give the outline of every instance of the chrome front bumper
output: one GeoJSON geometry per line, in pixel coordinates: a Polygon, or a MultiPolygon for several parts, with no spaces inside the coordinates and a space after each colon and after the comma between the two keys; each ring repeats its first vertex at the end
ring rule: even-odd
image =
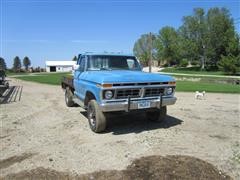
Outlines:
{"type": "MultiPolygon", "coordinates": [[[[150,103],[150,107],[148,108],[159,108],[159,109],[163,106],[171,105],[175,104],[175,103],[177,99],[176,97],[155,97],[153,98],[136,98],[120,100],[116,100],[106,101],[100,104],[99,105],[100,109],[104,112],[122,111],[126,111],[127,112],[131,110],[137,110],[138,108],[138,103],[141,101],[149,101],[150,103]],[[161,100],[162,98],[162,102],[161,100]]],[[[145,109],[140,109],[143,110],[145,109]]]]}

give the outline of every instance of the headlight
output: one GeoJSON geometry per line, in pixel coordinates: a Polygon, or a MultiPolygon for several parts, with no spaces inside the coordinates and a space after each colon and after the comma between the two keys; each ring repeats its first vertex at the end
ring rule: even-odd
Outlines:
{"type": "Polygon", "coordinates": [[[173,88],[167,88],[165,92],[166,92],[166,95],[171,95],[173,92],[173,88]]]}
{"type": "Polygon", "coordinates": [[[107,99],[111,99],[113,96],[113,92],[109,90],[107,90],[106,92],[105,90],[104,97],[107,99]]]}

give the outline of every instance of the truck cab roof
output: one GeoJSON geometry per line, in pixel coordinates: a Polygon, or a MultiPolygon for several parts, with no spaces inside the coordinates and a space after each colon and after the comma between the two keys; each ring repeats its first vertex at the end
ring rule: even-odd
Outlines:
{"type": "Polygon", "coordinates": [[[102,56],[100,55],[105,56],[135,56],[132,54],[126,54],[118,52],[114,53],[116,52],[104,52],[100,53],[92,52],[86,52],[79,55],[89,55],[89,56],[93,55],[97,55],[102,56]]]}

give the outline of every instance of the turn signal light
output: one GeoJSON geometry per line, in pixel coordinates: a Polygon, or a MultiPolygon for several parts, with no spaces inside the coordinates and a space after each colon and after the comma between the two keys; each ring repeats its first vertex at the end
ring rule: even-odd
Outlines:
{"type": "Polygon", "coordinates": [[[169,85],[176,85],[176,82],[168,82],[169,85]]]}
{"type": "Polygon", "coordinates": [[[102,87],[105,88],[111,88],[112,86],[112,84],[102,84],[102,87]]]}

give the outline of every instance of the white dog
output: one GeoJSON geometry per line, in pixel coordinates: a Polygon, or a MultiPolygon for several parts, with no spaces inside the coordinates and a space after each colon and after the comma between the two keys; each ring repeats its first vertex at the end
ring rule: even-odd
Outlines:
{"type": "Polygon", "coordinates": [[[206,92],[204,91],[202,92],[196,91],[195,95],[195,99],[204,99],[205,95],[206,92]]]}

